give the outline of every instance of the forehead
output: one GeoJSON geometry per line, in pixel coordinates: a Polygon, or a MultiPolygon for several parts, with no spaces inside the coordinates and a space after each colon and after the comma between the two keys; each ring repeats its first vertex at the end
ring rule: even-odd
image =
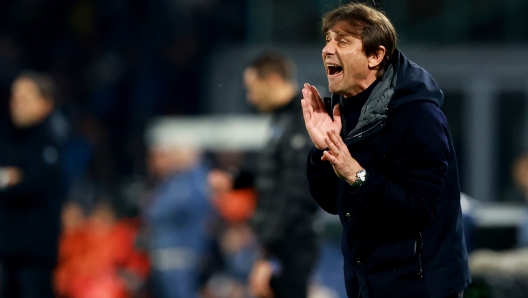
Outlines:
{"type": "Polygon", "coordinates": [[[360,38],[360,30],[361,28],[357,26],[353,26],[350,24],[344,21],[340,21],[331,27],[326,31],[325,36],[328,36],[333,33],[334,34],[341,36],[351,36],[356,38],[360,38]]]}
{"type": "Polygon", "coordinates": [[[245,84],[247,85],[251,84],[252,85],[262,84],[266,81],[268,76],[262,77],[259,76],[258,72],[255,68],[251,67],[250,67],[245,70],[244,71],[243,76],[245,84]]]}
{"type": "Polygon", "coordinates": [[[257,72],[256,71],[254,68],[248,68],[244,70],[243,75],[244,81],[246,84],[254,82],[258,80],[257,72]]]}
{"type": "Polygon", "coordinates": [[[36,84],[31,80],[27,78],[18,78],[13,84],[12,88],[14,89],[12,90],[18,90],[22,89],[34,91],[38,91],[37,88],[36,84]]]}

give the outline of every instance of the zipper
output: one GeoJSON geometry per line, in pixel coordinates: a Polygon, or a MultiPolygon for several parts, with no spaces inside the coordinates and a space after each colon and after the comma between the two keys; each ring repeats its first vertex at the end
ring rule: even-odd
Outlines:
{"type": "Polygon", "coordinates": [[[366,130],[356,134],[350,137],[344,139],[344,141],[346,141],[362,135],[362,134],[366,133],[371,130],[378,126],[379,125],[383,122],[383,120],[379,120],[377,123],[366,130]]]}
{"type": "Polygon", "coordinates": [[[419,269],[419,274],[421,280],[423,277],[423,270],[422,266],[421,255],[423,248],[423,240],[422,235],[420,230],[418,233],[419,237],[420,247],[418,255],[419,269]]]}

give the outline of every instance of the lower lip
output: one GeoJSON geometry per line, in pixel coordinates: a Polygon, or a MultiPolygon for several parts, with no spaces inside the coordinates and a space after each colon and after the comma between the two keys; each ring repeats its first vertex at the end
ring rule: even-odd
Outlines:
{"type": "Polygon", "coordinates": [[[339,76],[343,73],[341,70],[341,72],[333,74],[327,74],[328,77],[335,77],[339,76]]]}

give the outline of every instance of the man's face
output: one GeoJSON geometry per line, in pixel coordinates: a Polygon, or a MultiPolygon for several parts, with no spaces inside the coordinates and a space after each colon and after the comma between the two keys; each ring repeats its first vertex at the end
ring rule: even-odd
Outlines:
{"type": "Polygon", "coordinates": [[[12,119],[14,126],[22,128],[32,126],[40,122],[51,112],[53,105],[51,101],[49,101],[42,97],[36,85],[30,79],[24,78],[19,78],[13,83],[10,104],[11,119],[12,119]]]}
{"type": "Polygon", "coordinates": [[[351,28],[342,22],[337,24],[326,33],[326,44],[322,52],[322,58],[326,69],[330,92],[335,93],[349,97],[356,95],[365,89],[364,83],[370,72],[367,57],[363,50],[363,44],[361,39],[351,34],[349,28],[351,28]]]}
{"type": "Polygon", "coordinates": [[[256,107],[259,111],[264,112],[268,112],[272,110],[271,87],[266,79],[259,78],[255,69],[251,68],[247,68],[244,72],[243,76],[244,82],[245,87],[247,92],[247,100],[256,107]]]}

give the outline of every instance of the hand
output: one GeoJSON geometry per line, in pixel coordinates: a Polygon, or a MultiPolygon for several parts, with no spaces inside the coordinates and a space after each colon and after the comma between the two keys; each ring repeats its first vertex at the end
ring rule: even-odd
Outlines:
{"type": "Polygon", "coordinates": [[[334,106],[333,115],[334,120],[328,115],[320,96],[316,88],[306,83],[302,89],[303,97],[301,101],[302,109],[306,128],[311,139],[317,149],[322,150],[328,147],[325,142],[326,132],[330,130],[341,131],[342,126],[341,119],[341,114],[339,105],[334,106]]]}
{"type": "Polygon", "coordinates": [[[22,172],[18,167],[0,167],[0,188],[4,188],[11,187],[21,182],[23,177],[22,172]]]}
{"type": "Polygon", "coordinates": [[[352,157],[347,147],[340,136],[336,132],[335,130],[331,130],[326,132],[325,143],[330,150],[324,152],[320,160],[328,160],[332,165],[335,172],[337,176],[352,184],[356,181],[356,173],[362,169],[361,165],[352,157]]]}
{"type": "Polygon", "coordinates": [[[258,260],[254,265],[251,273],[249,277],[249,284],[250,290],[252,294],[259,298],[272,298],[276,296],[270,286],[270,282],[272,274],[272,268],[268,261],[262,260],[258,260]]]}

